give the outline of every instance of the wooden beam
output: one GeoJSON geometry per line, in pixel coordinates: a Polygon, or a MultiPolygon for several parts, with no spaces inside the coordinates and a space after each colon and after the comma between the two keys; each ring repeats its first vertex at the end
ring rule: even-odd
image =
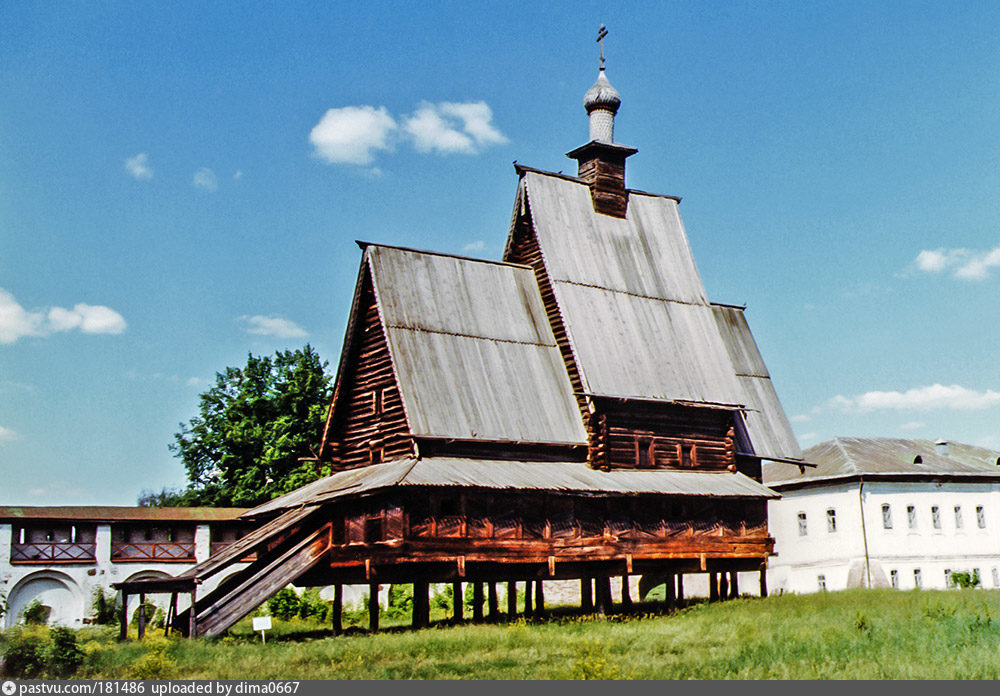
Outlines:
{"type": "Polygon", "coordinates": [[[137,618],[137,635],[139,640],[143,639],[145,635],[146,622],[145,611],[145,593],[139,593],[139,612],[137,618]]]}
{"type": "Polygon", "coordinates": [[[719,597],[719,589],[718,574],[714,572],[709,572],[709,601],[712,602],[718,601],[719,597]]]}
{"type": "Polygon", "coordinates": [[[198,634],[197,609],[197,584],[190,590],[191,604],[189,614],[189,621],[188,638],[196,638],[198,634]]]}
{"type": "Polygon", "coordinates": [[[543,618],[545,614],[544,603],[544,595],[543,582],[540,580],[535,580],[535,596],[534,609],[535,615],[539,618],[543,618]]]}
{"type": "Polygon", "coordinates": [[[511,621],[515,620],[517,615],[517,585],[515,581],[507,581],[507,618],[511,621]]]}
{"type": "Polygon", "coordinates": [[[683,603],[684,599],[684,581],[683,583],[684,573],[677,573],[677,587],[676,598],[678,603],[683,603]]]}
{"type": "Polygon", "coordinates": [[[369,631],[373,633],[379,631],[379,621],[380,607],[378,599],[378,583],[369,583],[368,611],[369,617],[369,631]]]}
{"type": "Polygon", "coordinates": [[[415,581],[413,584],[413,593],[412,624],[413,628],[426,628],[429,624],[429,583],[425,581],[415,581]]]}
{"type": "Polygon", "coordinates": [[[612,610],[613,606],[611,593],[610,576],[604,575],[600,575],[595,578],[595,590],[597,605],[597,610],[599,614],[604,615],[608,613],[612,610]]]}
{"type": "Polygon", "coordinates": [[[332,631],[335,636],[340,635],[342,631],[343,589],[343,585],[338,583],[334,587],[334,596],[331,611],[332,627],[332,631]]]}
{"type": "Polygon", "coordinates": [[[499,620],[498,595],[497,584],[491,581],[488,585],[488,620],[491,622],[496,622],[499,620]]]}
{"type": "Polygon", "coordinates": [[[482,622],[483,618],[483,605],[484,599],[483,588],[483,584],[477,581],[473,583],[473,621],[477,623],[482,622]]]}
{"type": "Polygon", "coordinates": [[[621,577],[622,588],[621,586],[621,604],[624,608],[628,608],[632,606],[632,600],[630,595],[629,580],[629,575],[624,573],[621,577]]]}
{"type": "Polygon", "coordinates": [[[723,571],[719,576],[719,599],[727,599],[729,596],[729,571],[723,571]]]}
{"type": "Polygon", "coordinates": [[[665,591],[664,604],[667,609],[673,609],[675,605],[676,593],[676,576],[672,573],[666,576],[666,581],[664,585],[665,591]]]}
{"type": "Polygon", "coordinates": [[[127,616],[128,597],[129,595],[125,592],[123,590],[121,594],[122,598],[122,606],[120,612],[120,624],[119,641],[124,641],[127,637],[128,615],[127,616]]]}
{"type": "Polygon", "coordinates": [[[452,583],[453,602],[453,622],[458,623],[464,621],[464,600],[463,585],[461,581],[456,581],[452,583]]]}
{"type": "Polygon", "coordinates": [[[768,596],[767,582],[766,577],[766,569],[762,567],[759,571],[759,580],[760,596],[763,598],[768,596]]]}
{"type": "Polygon", "coordinates": [[[592,612],[594,608],[593,591],[593,580],[589,577],[584,577],[580,579],[581,587],[581,609],[584,613],[588,613],[592,612]]]}
{"type": "Polygon", "coordinates": [[[528,580],[525,584],[524,605],[524,616],[531,619],[534,615],[533,605],[532,581],[528,580]]]}
{"type": "Polygon", "coordinates": [[[730,598],[739,598],[738,571],[730,571],[730,592],[729,594],[730,598]]]}

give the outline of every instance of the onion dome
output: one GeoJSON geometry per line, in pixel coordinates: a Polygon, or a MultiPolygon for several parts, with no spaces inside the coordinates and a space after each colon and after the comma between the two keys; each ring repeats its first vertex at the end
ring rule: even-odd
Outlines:
{"type": "Polygon", "coordinates": [[[621,99],[619,94],[616,89],[612,86],[606,77],[603,66],[599,72],[598,78],[592,87],[586,92],[583,103],[588,114],[597,109],[601,109],[616,113],[621,103],[621,99]]]}

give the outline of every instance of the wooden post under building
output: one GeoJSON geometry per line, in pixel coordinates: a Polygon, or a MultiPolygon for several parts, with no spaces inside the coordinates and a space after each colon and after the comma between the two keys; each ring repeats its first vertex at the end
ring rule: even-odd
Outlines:
{"type": "Polygon", "coordinates": [[[379,631],[379,618],[380,608],[378,595],[379,583],[369,583],[368,611],[369,617],[369,631],[373,633],[379,631]]]}
{"type": "Polygon", "coordinates": [[[332,630],[334,635],[340,635],[342,631],[343,592],[343,585],[338,583],[334,587],[334,596],[331,611],[332,630]]]}

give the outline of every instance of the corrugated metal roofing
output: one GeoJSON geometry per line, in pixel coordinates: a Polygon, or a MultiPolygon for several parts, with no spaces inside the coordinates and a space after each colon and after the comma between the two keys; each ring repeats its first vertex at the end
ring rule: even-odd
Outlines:
{"type": "Polygon", "coordinates": [[[826,480],[835,480],[863,475],[949,476],[975,478],[1000,478],[1000,452],[961,443],[948,443],[948,454],[942,455],[936,454],[934,441],[924,439],[862,438],[839,437],[816,445],[803,452],[804,460],[817,465],[800,473],[796,467],[779,464],[764,464],[764,477],[766,482],[777,486],[826,480]],[[914,461],[918,455],[921,461],[914,461]]]}
{"type": "Polygon", "coordinates": [[[632,192],[625,219],[595,213],[588,188],[584,183],[527,171],[522,180],[522,195],[526,192],[533,223],[586,391],[600,395],[741,405],[746,399],[732,367],[709,304],[678,214],[676,200],[632,192]]]}
{"type": "Polygon", "coordinates": [[[365,250],[409,426],[415,435],[468,439],[509,440],[544,443],[586,443],[586,436],[565,367],[557,348],[532,271],[525,267],[373,245],[365,250]]]}
{"type": "Polygon", "coordinates": [[[743,416],[756,454],[781,458],[802,459],[802,453],[748,325],[743,310],[737,307],[713,305],[713,310],[720,333],[746,397],[747,410],[743,416]]]}
{"type": "Polygon", "coordinates": [[[778,497],[773,491],[740,473],[667,470],[619,470],[607,472],[595,470],[580,462],[550,462],[479,460],[456,458],[407,459],[337,473],[254,509],[245,515],[250,517],[307,504],[314,504],[338,498],[391,487],[428,486],[454,486],[514,490],[531,490],[613,494],[653,494],[722,497],[778,497]]]}
{"type": "Polygon", "coordinates": [[[237,520],[248,508],[188,507],[142,507],[112,506],[0,506],[0,520],[36,519],[43,520],[98,521],[182,521],[205,522],[237,520]]]}

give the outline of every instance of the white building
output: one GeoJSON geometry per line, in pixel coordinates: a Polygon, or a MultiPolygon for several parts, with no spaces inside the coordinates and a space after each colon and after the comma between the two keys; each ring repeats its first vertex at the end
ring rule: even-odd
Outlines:
{"type": "Polygon", "coordinates": [[[768,502],[769,531],[775,538],[776,557],[769,558],[768,583],[771,591],[811,592],[852,587],[949,588],[951,572],[977,570],[984,588],[1000,588],[1000,452],[958,443],[882,438],[835,438],[804,451],[804,460],[816,465],[815,469],[772,462],[764,465],[764,484],[781,494],[781,499],[768,502]]]}
{"type": "MultiPolygon", "coordinates": [[[[89,620],[95,589],[100,588],[107,594],[116,594],[111,583],[132,579],[176,576],[207,558],[242,535],[246,525],[237,519],[243,508],[75,507],[9,507],[0,507],[0,599],[6,597],[8,609],[0,624],[7,628],[18,622],[21,611],[36,599],[49,609],[49,622],[78,627],[89,620]]],[[[138,597],[131,597],[129,604],[130,618],[138,606],[138,597]]],[[[166,598],[155,596],[149,600],[162,605],[166,598]]],[[[232,569],[235,573],[246,565],[242,563],[232,569]]],[[[225,578],[215,578],[213,584],[225,578]]]]}

